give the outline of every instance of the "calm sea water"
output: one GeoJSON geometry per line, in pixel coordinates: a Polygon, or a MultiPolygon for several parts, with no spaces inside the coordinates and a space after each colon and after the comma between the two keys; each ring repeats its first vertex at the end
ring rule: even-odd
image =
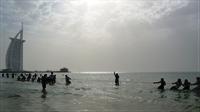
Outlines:
{"type": "Polygon", "coordinates": [[[170,91],[171,83],[176,81],[177,78],[188,79],[192,82],[195,82],[197,76],[200,76],[200,73],[120,73],[120,86],[118,87],[114,86],[114,78],[113,73],[72,73],[68,75],[72,78],[72,84],[66,87],[65,83],[64,74],[57,74],[57,81],[55,85],[51,86],[47,85],[47,93],[45,98],[41,91],[42,87],[40,83],[34,82],[20,82],[15,79],[9,78],[2,78],[0,74],[0,111],[3,112],[200,112],[200,97],[196,93],[190,92],[181,92],[170,91]],[[156,89],[158,85],[156,85],[151,83],[155,81],[159,81],[161,77],[165,78],[167,83],[166,90],[162,92],[156,89]]]}

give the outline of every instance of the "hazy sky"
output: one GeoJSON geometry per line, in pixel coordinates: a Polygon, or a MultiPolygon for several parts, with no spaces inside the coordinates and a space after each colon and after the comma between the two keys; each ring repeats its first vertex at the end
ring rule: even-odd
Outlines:
{"type": "Polygon", "coordinates": [[[10,41],[8,37],[13,37],[20,29],[22,20],[24,23],[24,38],[26,41],[24,44],[24,70],[44,70],[51,69],[56,70],[62,67],[67,67],[73,71],[119,71],[146,72],[175,71],[197,71],[199,68],[199,33],[199,28],[200,0],[0,0],[0,69],[5,68],[5,54],[10,41]]]}

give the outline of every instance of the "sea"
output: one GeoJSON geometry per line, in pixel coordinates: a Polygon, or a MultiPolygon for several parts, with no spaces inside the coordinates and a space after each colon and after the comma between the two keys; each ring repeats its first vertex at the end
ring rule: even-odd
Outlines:
{"type": "MultiPolygon", "coordinates": [[[[71,77],[71,82],[70,86],[65,84],[65,73],[56,73],[56,85],[47,85],[46,89],[47,93],[45,95],[42,91],[42,87],[41,83],[33,82],[25,82],[17,81],[17,78],[8,78],[0,76],[0,112],[200,112],[200,97],[199,93],[188,91],[171,91],[169,88],[174,85],[170,84],[180,78],[184,81],[186,79],[193,83],[196,81],[196,77],[200,77],[200,73],[194,72],[189,72],[185,73],[179,72],[167,73],[169,72],[157,73],[119,73],[120,79],[120,86],[115,86],[114,82],[115,78],[112,72],[81,72],[79,73],[68,73],[68,76],[71,77]],[[161,91],[156,88],[160,85],[158,84],[153,84],[154,81],[160,81],[160,78],[164,78],[167,84],[164,91],[161,91]]],[[[192,86],[191,89],[195,87],[196,86],[192,86]]]]}

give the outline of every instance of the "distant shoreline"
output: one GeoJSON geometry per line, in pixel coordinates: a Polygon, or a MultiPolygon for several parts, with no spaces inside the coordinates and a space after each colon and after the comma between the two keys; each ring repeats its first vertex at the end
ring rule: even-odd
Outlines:
{"type": "MultiPolygon", "coordinates": [[[[68,71],[70,72],[62,71],[0,71],[0,73],[52,73],[50,72],[59,73],[114,73],[112,71],[108,72],[92,72],[94,71],[88,72],[74,72],[68,71]]],[[[189,72],[181,72],[177,71],[179,72],[117,72],[119,73],[123,73],[121,74],[126,73],[156,73],[154,74],[160,73],[164,73],[162,74],[169,73],[199,73],[200,75],[200,72],[197,71],[197,72],[192,71],[192,72],[187,71],[189,72]]]]}
{"type": "Polygon", "coordinates": [[[72,72],[59,71],[0,71],[0,73],[52,73],[50,72],[59,73],[70,73],[72,72]]]}

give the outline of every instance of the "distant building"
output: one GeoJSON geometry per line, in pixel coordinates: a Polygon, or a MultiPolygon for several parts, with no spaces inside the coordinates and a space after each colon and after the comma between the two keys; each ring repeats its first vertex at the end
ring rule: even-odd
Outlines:
{"type": "Polygon", "coordinates": [[[60,69],[60,72],[69,72],[68,68],[63,67],[63,68],[60,69]]]}
{"type": "Polygon", "coordinates": [[[16,35],[14,38],[10,38],[11,40],[11,41],[8,48],[6,56],[6,69],[12,71],[23,71],[23,42],[24,44],[25,40],[23,40],[23,25],[22,23],[22,27],[21,29],[16,35]],[[16,37],[20,37],[19,39],[16,37]]]}

